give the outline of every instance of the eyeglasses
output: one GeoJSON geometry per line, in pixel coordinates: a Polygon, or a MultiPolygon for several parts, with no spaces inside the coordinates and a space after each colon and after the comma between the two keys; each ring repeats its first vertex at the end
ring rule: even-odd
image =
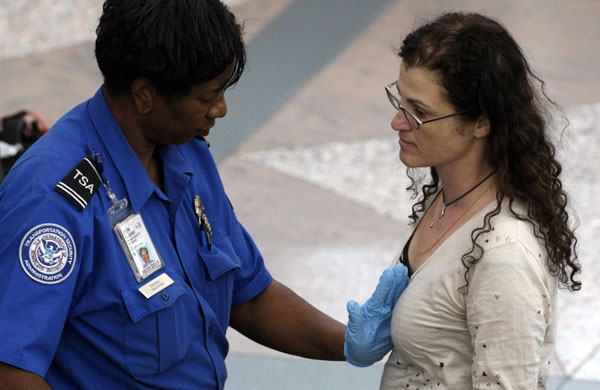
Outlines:
{"type": "Polygon", "coordinates": [[[393,87],[397,84],[397,82],[393,82],[385,86],[386,93],[390,102],[395,109],[399,111],[402,110],[405,117],[408,122],[413,128],[418,129],[424,124],[436,121],[450,117],[458,115],[465,114],[467,111],[463,111],[428,120],[422,121],[401,104],[399,97],[395,96],[391,89],[393,87]]]}

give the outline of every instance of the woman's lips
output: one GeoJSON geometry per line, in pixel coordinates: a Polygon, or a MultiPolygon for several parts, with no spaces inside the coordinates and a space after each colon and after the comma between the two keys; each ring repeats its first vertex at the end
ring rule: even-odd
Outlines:
{"type": "Polygon", "coordinates": [[[398,142],[402,149],[417,149],[417,146],[413,143],[407,141],[401,138],[400,137],[398,142]]]}

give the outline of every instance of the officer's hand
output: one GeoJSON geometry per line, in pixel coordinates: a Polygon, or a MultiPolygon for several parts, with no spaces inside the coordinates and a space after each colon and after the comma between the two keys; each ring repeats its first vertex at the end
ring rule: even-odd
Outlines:
{"type": "Polygon", "coordinates": [[[409,281],[407,268],[402,264],[398,264],[392,269],[385,269],[373,294],[362,307],[356,301],[348,301],[347,306],[349,317],[345,338],[344,353],[347,361],[353,365],[360,367],[366,367],[382,359],[393,347],[391,336],[391,319],[394,307],[398,298],[406,287],[409,281]]]}

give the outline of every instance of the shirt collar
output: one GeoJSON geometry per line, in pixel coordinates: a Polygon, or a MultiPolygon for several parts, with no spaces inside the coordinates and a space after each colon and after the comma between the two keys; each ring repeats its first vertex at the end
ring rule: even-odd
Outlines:
{"type": "MultiPolygon", "coordinates": [[[[128,198],[135,212],[138,212],[154,191],[154,185],[150,179],[148,174],[130,145],[116,121],[102,93],[102,87],[100,87],[89,103],[88,110],[92,123],[99,137],[103,143],[108,153],[124,183],[128,198]]],[[[115,195],[120,199],[124,194],[117,194],[115,195]]],[[[110,181],[112,178],[106,178],[110,181]]]]}
{"type": "Polygon", "coordinates": [[[164,180],[165,191],[167,196],[171,203],[170,215],[174,218],[186,192],[188,187],[192,180],[193,172],[189,163],[182,154],[180,148],[174,145],[165,145],[158,148],[160,154],[163,162],[164,180]]]}

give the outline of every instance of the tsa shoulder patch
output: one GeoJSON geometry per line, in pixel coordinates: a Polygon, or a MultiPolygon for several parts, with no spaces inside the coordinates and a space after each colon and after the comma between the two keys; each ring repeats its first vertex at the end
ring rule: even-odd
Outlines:
{"type": "Polygon", "coordinates": [[[27,232],[21,242],[19,249],[20,262],[23,269],[28,276],[37,282],[44,284],[56,284],[62,282],[70,275],[74,268],[76,260],[76,248],[71,235],[68,230],[61,226],[56,224],[47,223],[38,225],[27,232]]]}
{"type": "Polygon", "coordinates": [[[95,193],[98,189],[102,182],[102,178],[98,172],[95,161],[90,157],[85,157],[75,168],[56,185],[55,190],[62,195],[68,200],[80,211],[84,209],[95,193]]]}

